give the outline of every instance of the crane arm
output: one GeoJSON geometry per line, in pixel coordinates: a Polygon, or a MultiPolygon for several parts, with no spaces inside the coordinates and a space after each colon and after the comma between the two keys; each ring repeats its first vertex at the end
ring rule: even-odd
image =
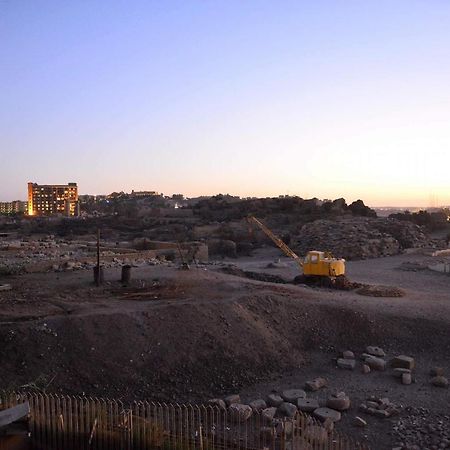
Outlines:
{"type": "Polygon", "coordinates": [[[261,229],[283,252],[287,256],[295,259],[300,266],[303,267],[302,259],[292,250],[278,237],[265,225],[254,216],[249,216],[246,220],[256,223],[261,229]]]}

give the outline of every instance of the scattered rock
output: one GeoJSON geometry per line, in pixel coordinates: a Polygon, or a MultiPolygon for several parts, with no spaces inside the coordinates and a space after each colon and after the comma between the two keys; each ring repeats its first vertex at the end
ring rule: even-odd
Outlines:
{"type": "Polygon", "coordinates": [[[300,411],[309,413],[312,412],[320,407],[319,403],[317,399],[309,398],[299,398],[297,404],[298,408],[300,411]]]}
{"type": "Polygon", "coordinates": [[[367,426],[367,421],[366,421],[360,417],[359,416],[355,416],[354,421],[353,420],[354,425],[359,427],[363,427],[367,426]]]}
{"type": "Polygon", "coordinates": [[[212,399],[208,400],[208,405],[212,406],[217,407],[223,410],[226,410],[226,404],[223,399],[214,398],[216,399],[212,399]]]}
{"type": "Polygon", "coordinates": [[[322,388],[327,386],[327,381],[324,377],[319,377],[311,381],[307,381],[305,384],[305,390],[310,391],[316,391],[322,388]]]}
{"type": "Polygon", "coordinates": [[[369,412],[376,417],[383,418],[389,417],[389,413],[387,410],[375,409],[369,408],[368,412],[369,412]]]}
{"type": "Polygon", "coordinates": [[[255,412],[259,412],[267,408],[266,402],[262,399],[258,399],[249,403],[249,405],[252,409],[255,412]]]}
{"type": "Polygon", "coordinates": [[[399,410],[397,406],[390,402],[389,398],[378,398],[372,395],[367,401],[359,406],[359,410],[368,414],[381,418],[390,417],[399,413],[399,410]]]}
{"type": "Polygon", "coordinates": [[[327,407],[338,411],[344,411],[350,408],[351,403],[349,397],[344,393],[339,393],[329,397],[327,401],[327,407]]]}
{"type": "Polygon", "coordinates": [[[444,374],[444,369],[441,367],[434,367],[430,369],[430,375],[433,377],[439,376],[443,376],[444,374]]]}
{"type": "Polygon", "coordinates": [[[393,371],[393,376],[397,378],[402,378],[402,375],[405,374],[411,374],[411,370],[410,369],[400,368],[395,368],[393,371]]]}
{"type": "Polygon", "coordinates": [[[367,374],[371,372],[370,366],[366,364],[363,364],[361,370],[361,371],[363,374],[367,374]]]}
{"type": "Polygon", "coordinates": [[[299,389],[293,389],[289,390],[283,391],[281,397],[287,402],[295,404],[299,398],[305,398],[307,393],[303,390],[299,389]]]}
{"type": "Polygon", "coordinates": [[[439,387],[446,388],[449,386],[449,382],[447,378],[443,376],[437,376],[433,378],[432,377],[431,384],[434,386],[439,387]]]}
{"type": "Polygon", "coordinates": [[[411,373],[403,373],[401,378],[403,386],[404,385],[410,385],[412,382],[412,377],[411,373]]]}
{"type": "Polygon", "coordinates": [[[380,371],[384,371],[386,368],[386,361],[381,358],[373,356],[370,356],[365,359],[365,362],[371,369],[380,371]]]}
{"type": "Polygon", "coordinates": [[[266,402],[268,406],[275,407],[276,407],[280,406],[283,402],[283,398],[280,396],[276,394],[271,394],[269,395],[268,396],[266,402]]]}
{"type": "Polygon", "coordinates": [[[342,354],[343,359],[355,359],[355,355],[354,352],[347,350],[348,351],[344,351],[342,354]]]}
{"type": "Polygon", "coordinates": [[[340,368],[350,370],[354,370],[356,365],[356,363],[355,359],[349,359],[339,358],[337,361],[337,366],[340,368]]]}
{"type": "Polygon", "coordinates": [[[240,395],[238,394],[234,394],[227,396],[224,400],[227,406],[229,406],[232,404],[239,403],[241,402],[240,395]]]}
{"type": "Polygon", "coordinates": [[[294,417],[297,412],[297,406],[293,404],[288,402],[284,402],[278,407],[277,414],[280,417],[286,417],[290,418],[294,417]]]}
{"type": "Polygon", "coordinates": [[[415,366],[415,361],[413,357],[403,355],[399,355],[391,360],[391,366],[395,368],[402,368],[406,369],[413,370],[415,366]]]}
{"type": "Polygon", "coordinates": [[[382,357],[386,356],[384,350],[379,347],[373,346],[369,346],[367,347],[366,348],[366,353],[368,353],[370,355],[378,357],[382,357]]]}
{"type": "Polygon", "coordinates": [[[315,410],[313,413],[315,417],[324,422],[326,419],[330,419],[331,421],[336,422],[340,420],[341,418],[341,414],[340,412],[326,407],[322,407],[315,410]]]}
{"type": "Polygon", "coordinates": [[[264,420],[271,423],[274,418],[277,411],[277,408],[273,407],[269,407],[269,408],[264,409],[261,414],[264,420]]]}
{"type": "Polygon", "coordinates": [[[229,412],[231,413],[231,417],[236,420],[242,421],[246,421],[247,420],[251,417],[253,412],[251,407],[248,405],[246,405],[238,403],[232,403],[229,407],[229,412]]]}

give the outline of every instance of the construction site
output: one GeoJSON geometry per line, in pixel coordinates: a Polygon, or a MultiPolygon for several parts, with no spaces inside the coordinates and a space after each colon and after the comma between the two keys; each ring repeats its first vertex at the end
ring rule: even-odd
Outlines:
{"type": "Polygon", "coordinates": [[[1,360],[0,371],[1,388],[5,391],[110,398],[124,402],[143,401],[213,406],[244,421],[263,415],[265,426],[256,432],[267,437],[269,443],[245,447],[241,441],[236,448],[278,448],[277,424],[298,414],[316,421],[305,427],[313,438],[283,448],[370,448],[375,449],[450,448],[450,418],[448,414],[450,362],[450,292],[448,228],[433,232],[409,222],[379,218],[361,202],[353,206],[339,200],[324,206],[307,200],[288,201],[281,199],[236,202],[217,197],[201,204],[187,217],[132,219],[120,216],[58,222],[20,221],[3,223],[0,241],[1,360]],[[331,447],[332,433],[339,432],[356,441],[360,447],[331,447]]]}

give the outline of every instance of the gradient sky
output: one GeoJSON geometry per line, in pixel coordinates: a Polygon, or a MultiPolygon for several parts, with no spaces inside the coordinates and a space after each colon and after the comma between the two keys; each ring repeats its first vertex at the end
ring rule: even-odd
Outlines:
{"type": "Polygon", "coordinates": [[[155,190],[168,194],[180,192],[190,196],[223,192],[243,196],[293,194],[305,197],[362,199],[371,205],[413,205],[450,204],[450,2],[446,0],[342,0],[328,1],[200,0],[196,1],[106,0],[0,0],[0,201],[26,198],[26,182],[51,183],[78,182],[81,193],[108,193],[112,191],[155,190]]]}

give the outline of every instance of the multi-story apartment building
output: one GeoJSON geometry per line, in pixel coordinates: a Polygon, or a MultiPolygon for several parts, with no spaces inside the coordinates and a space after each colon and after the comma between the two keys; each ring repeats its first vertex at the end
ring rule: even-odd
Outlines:
{"type": "Polygon", "coordinates": [[[7,202],[0,202],[0,215],[6,215],[19,214],[23,213],[27,211],[27,202],[16,200],[17,201],[7,202]]]}
{"type": "Polygon", "coordinates": [[[77,183],[69,183],[66,185],[41,185],[29,182],[28,185],[28,215],[33,216],[41,216],[64,215],[70,217],[79,215],[78,194],[77,183]]]}

